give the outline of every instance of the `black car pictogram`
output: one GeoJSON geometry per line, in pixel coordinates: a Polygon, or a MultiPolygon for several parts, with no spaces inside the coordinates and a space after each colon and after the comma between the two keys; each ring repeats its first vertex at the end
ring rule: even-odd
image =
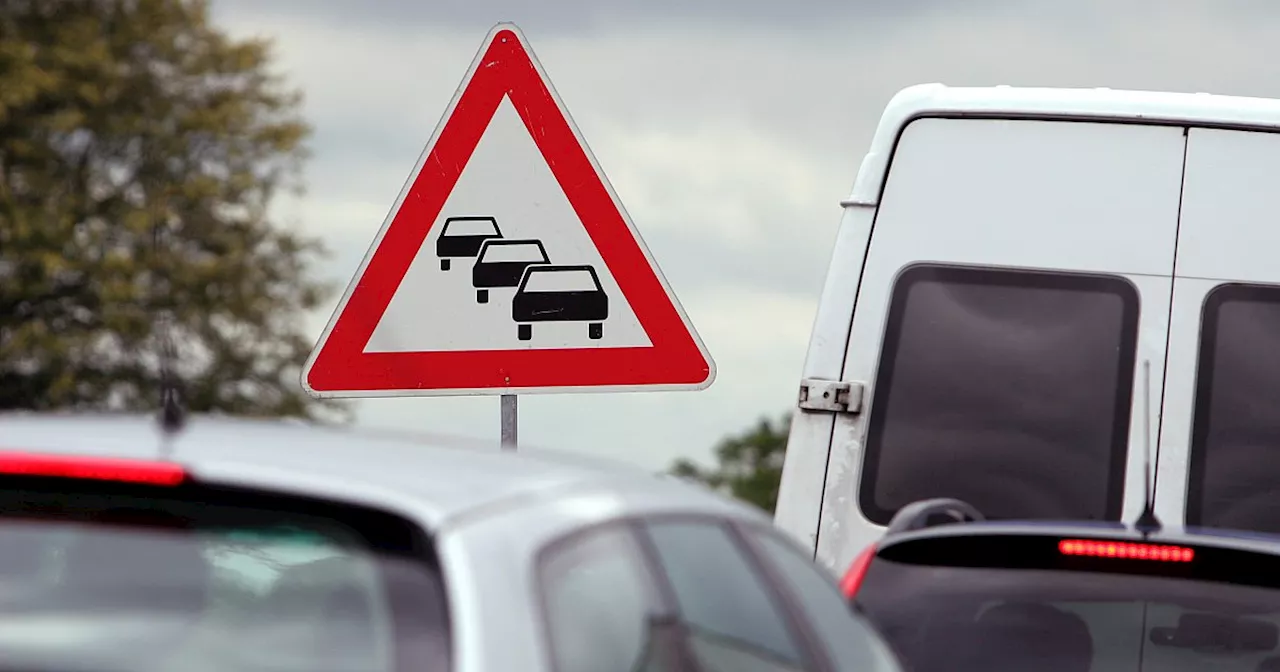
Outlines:
{"type": "Polygon", "coordinates": [[[588,336],[595,341],[603,337],[603,322],[607,320],[609,312],[608,296],[602,288],[594,268],[589,265],[536,265],[527,267],[512,301],[512,318],[518,325],[517,333],[519,340],[531,340],[534,322],[588,322],[588,336]]]}
{"type": "Polygon", "coordinates": [[[472,270],[472,284],[477,289],[477,303],[487,303],[489,298],[489,290],[494,288],[518,286],[526,269],[532,265],[551,263],[541,241],[536,239],[492,239],[483,242],[472,270]]]}
{"type": "Polygon", "coordinates": [[[436,253],[440,260],[441,271],[448,271],[451,267],[451,258],[472,258],[477,256],[484,242],[494,239],[502,239],[502,234],[494,217],[450,217],[445,220],[441,234],[436,243],[436,253]]]}

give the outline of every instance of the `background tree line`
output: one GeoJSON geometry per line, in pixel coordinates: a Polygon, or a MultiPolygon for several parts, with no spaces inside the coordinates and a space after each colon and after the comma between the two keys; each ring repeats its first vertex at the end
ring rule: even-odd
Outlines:
{"type": "Polygon", "coordinates": [[[724,493],[746,501],[772,513],[776,506],[791,415],[786,414],[776,421],[766,417],[759,419],[755,425],[741,433],[725,438],[714,449],[716,464],[710,467],[702,467],[687,459],[677,460],[670,469],[671,474],[697,480],[724,493]]]}
{"type": "Polygon", "coordinates": [[[0,0],[0,409],[149,409],[157,405],[161,372],[158,355],[169,342],[175,347],[176,372],[189,409],[265,416],[330,417],[342,407],[308,398],[297,383],[297,373],[312,344],[301,328],[304,313],[322,304],[333,288],[318,284],[307,271],[324,251],[318,240],[306,238],[269,219],[272,197],[295,183],[310,129],[300,116],[300,94],[270,72],[269,42],[232,39],[211,24],[204,0],[0,0]]]}

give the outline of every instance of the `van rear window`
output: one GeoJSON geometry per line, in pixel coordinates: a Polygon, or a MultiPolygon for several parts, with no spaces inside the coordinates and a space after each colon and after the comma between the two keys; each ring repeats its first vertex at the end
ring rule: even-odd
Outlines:
{"type": "Polygon", "coordinates": [[[411,524],[388,514],[323,502],[188,485],[166,488],[64,479],[7,477],[0,479],[0,655],[5,669],[47,670],[119,670],[174,669],[270,672],[274,670],[332,670],[381,672],[449,670],[448,627],[443,582],[423,534],[411,524]]]}
{"type": "Polygon", "coordinates": [[[864,516],[882,526],[906,503],[933,497],[956,497],[971,503],[990,518],[1118,519],[1121,511],[1140,299],[1133,285],[1121,277],[920,265],[903,271],[893,290],[870,415],[859,499],[864,516]]]}
{"type": "Polygon", "coordinates": [[[1228,284],[1213,289],[1205,298],[1189,461],[1187,524],[1280,534],[1280,503],[1275,496],[1280,489],[1280,353],[1280,287],[1228,284]]]}

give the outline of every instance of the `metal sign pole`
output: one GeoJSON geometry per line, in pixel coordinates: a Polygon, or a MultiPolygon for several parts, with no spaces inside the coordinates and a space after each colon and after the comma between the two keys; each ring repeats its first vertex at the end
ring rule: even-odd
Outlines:
{"type": "Polygon", "coordinates": [[[503,450],[517,450],[517,395],[501,395],[500,401],[501,405],[501,442],[503,450]]]}

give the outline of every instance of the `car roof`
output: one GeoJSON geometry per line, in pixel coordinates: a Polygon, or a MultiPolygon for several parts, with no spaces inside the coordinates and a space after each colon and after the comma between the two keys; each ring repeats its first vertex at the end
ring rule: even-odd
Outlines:
{"type": "Polygon", "coordinates": [[[361,499],[361,493],[376,492],[381,500],[390,498],[405,505],[429,525],[491,509],[494,505],[562,492],[572,493],[585,488],[669,488],[669,500],[698,508],[750,515],[751,511],[708,490],[673,478],[664,478],[622,463],[525,447],[513,453],[500,450],[498,442],[431,434],[346,428],[285,419],[253,419],[195,414],[165,449],[157,420],[152,415],[33,413],[0,413],[0,450],[137,459],[168,459],[183,465],[196,477],[248,485],[297,484],[306,495],[361,499]]]}
{"type": "Polygon", "coordinates": [[[1118,522],[1088,521],[976,521],[970,522],[942,524],[922,529],[888,535],[877,544],[878,548],[887,548],[914,540],[966,536],[1004,535],[1011,536],[1046,536],[1068,538],[1077,538],[1174,545],[1196,545],[1253,552],[1271,555],[1280,555],[1280,537],[1265,534],[1204,528],[1187,528],[1167,525],[1145,537],[1131,527],[1118,522]]]}
{"type": "Polygon", "coordinates": [[[1150,124],[1184,124],[1196,126],[1280,131],[1280,100],[1201,93],[1185,93],[1107,89],[993,86],[989,87],[949,87],[939,82],[908,87],[896,94],[887,105],[845,205],[876,205],[889,167],[889,160],[903,128],[913,120],[923,117],[975,117],[1092,120],[1150,124]]]}

